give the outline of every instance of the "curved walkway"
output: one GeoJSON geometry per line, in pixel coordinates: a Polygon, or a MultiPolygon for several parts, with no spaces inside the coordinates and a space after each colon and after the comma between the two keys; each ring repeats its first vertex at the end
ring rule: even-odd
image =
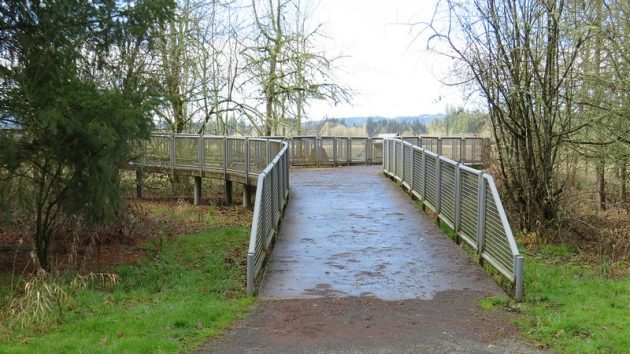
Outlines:
{"type": "Polygon", "coordinates": [[[237,326],[223,339],[211,344],[205,349],[215,352],[288,352],[380,352],[527,352],[532,349],[517,338],[516,331],[509,323],[508,314],[501,311],[488,312],[477,305],[483,297],[504,295],[498,286],[449,239],[439,229],[398,186],[384,177],[380,165],[331,169],[300,169],[291,171],[291,199],[260,292],[261,303],[254,313],[237,326]]]}

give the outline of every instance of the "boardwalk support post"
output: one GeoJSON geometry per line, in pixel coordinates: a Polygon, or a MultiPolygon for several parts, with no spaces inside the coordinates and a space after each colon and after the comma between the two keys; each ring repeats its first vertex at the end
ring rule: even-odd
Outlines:
{"type": "Polygon", "coordinates": [[[194,176],[194,205],[198,206],[199,205],[201,204],[202,177],[200,176],[194,176]]]}
{"type": "Polygon", "coordinates": [[[244,207],[249,209],[252,205],[251,190],[252,187],[246,184],[243,184],[242,189],[243,187],[243,205],[244,207]]]}
{"type": "Polygon", "coordinates": [[[233,199],[233,182],[229,180],[225,180],[225,205],[232,205],[233,199]]]}
{"type": "Polygon", "coordinates": [[[142,198],[143,196],[143,184],[142,186],[143,180],[143,173],[142,169],[137,169],[136,172],[136,194],[137,198],[142,198]]]}

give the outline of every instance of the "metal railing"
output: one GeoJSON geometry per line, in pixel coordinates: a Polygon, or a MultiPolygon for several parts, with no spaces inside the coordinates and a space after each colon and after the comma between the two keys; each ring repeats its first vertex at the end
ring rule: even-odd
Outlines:
{"type": "MultiPolygon", "coordinates": [[[[292,166],[334,166],[360,164],[381,164],[383,160],[383,138],[357,137],[334,137],[298,136],[288,138],[290,145],[290,157],[292,166]]],[[[407,141],[431,151],[447,157],[451,159],[469,164],[482,164],[483,138],[467,137],[421,137],[401,137],[395,138],[407,141]]]]}
{"type": "Polygon", "coordinates": [[[254,295],[256,280],[261,273],[274,238],[277,234],[283,211],[288,201],[289,193],[289,174],[288,143],[276,141],[282,145],[280,150],[266,168],[259,174],[258,178],[250,240],[247,258],[247,289],[248,295],[254,295]]]}
{"type": "Polygon", "coordinates": [[[256,138],[212,136],[180,134],[163,135],[154,133],[147,142],[143,143],[139,157],[133,164],[145,167],[159,168],[167,170],[176,170],[197,171],[201,174],[208,172],[239,175],[247,180],[257,177],[273,160],[287,143],[279,140],[256,138]]]}
{"type": "Polygon", "coordinates": [[[354,137],[332,137],[300,136],[289,138],[291,148],[290,151],[291,162],[293,166],[334,166],[360,164],[382,164],[382,138],[354,137]]]}
{"type": "Polygon", "coordinates": [[[409,142],[413,145],[418,146],[442,156],[446,157],[452,160],[469,164],[481,164],[483,160],[484,138],[476,137],[441,137],[421,136],[419,137],[403,137],[395,138],[409,142]]]}
{"type": "Polygon", "coordinates": [[[439,219],[451,228],[459,239],[463,240],[478,253],[481,261],[486,261],[514,285],[516,300],[523,300],[523,275],[524,259],[520,254],[494,181],[492,176],[429,150],[428,144],[420,146],[413,144],[406,139],[385,139],[383,165],[385,173],[397,180],[426,206],[437,213],[439,219]]]}
{"type": "Polygon", "coordinates": [[[262,271],[275,236],[289,197],[289,145],[286,141],[271,139],[209,136],[177,134],[167,135],[154,134],[141,148],[138,159],[130,164],[136,166],[157,168],[167,170],[181,170],[197,172],[201,175],[208,172],[222,174],[227,181],[227,174],[241,176],[247,185],[256,185],[256,192],[250,240],[247,258],[247,291],[249,295],[254,295],[256,280],[262,271]]]}

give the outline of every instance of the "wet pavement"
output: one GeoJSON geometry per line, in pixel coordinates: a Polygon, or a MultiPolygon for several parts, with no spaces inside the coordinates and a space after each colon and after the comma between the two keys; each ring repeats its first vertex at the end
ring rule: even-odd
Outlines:
{"type": "Polygon", "coordinates": [[[215,338],[196,353],[465,353],[536,353],[540,352],[521,338],[518,330],[509,322],[515,314],[499,309],[490,312],[479,307],[479,301],[487,296],[504,295],[497,285],[450,240],[441,231],[394,182],[387,180],[382,174],[380,166],[327,169],[296,169],[291,171],[292,196],[259,295],[262,299],[250,315],[234,324],[223,336],[215,338]]]}
{"type": "Polygon", "coordinates": [[[500,295],[502,291],[479,266],[472,262],[397,185],[383,176],[381,166],[357,166],[353,167],[318,169],[295,169],[291,171],[291,198],[259,294],[264,299],[305,298],[327,296],[345,296],[374,297],[384,300],[417,299],[431,299],[439,292],[450,290],[468,290],[500,295]]]}

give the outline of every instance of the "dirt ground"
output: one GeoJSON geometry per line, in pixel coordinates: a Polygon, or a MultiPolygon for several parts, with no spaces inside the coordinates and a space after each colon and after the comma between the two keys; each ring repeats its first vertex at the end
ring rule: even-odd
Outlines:
{"type": "Polygon", "coordinates": [[[415,300],[385,301],[371,297],[326,297],[322,298],[271,300],[262,301],[254,312],[247,318],[238,323],[222,337],[210,343],[196,353],[418,353],[535,353],[539,351],[520,339],[516,329],[510,323],[510,314],[500,310],[491,312],[480,308],[477,302],[488,293],[470,291],[443,291],[430,300],[415,300]]]}
{"type": "MultiPolygon", "coordinates": [[[[169,238],[212,229],[212,225],[232,227],[244,225],[248,228],[252,215],[251,210],[242,207],[240,196],[235,196],[233,206],[226,206],[223,194],[214,193],[203,197],[200,206],[194,206],[191,195],[152,195],[148,193],[145,198],[139,199],[128,195],[119,220],[106,227],[77,225],[73,223],[65,223],[58,227],[51,247],[50,256],[54,272],[62,272],[69,269],[85,272],[105,272],[114,270],[117,266],[136,264],[147,255],[147,242],[163,237],[169,238]],[[77,251],[73,253],[73,246],[77,251]]],[[[33,248],[32,232],[26,227],[18,225],[0,225],[0,274],[29,275],[34,271],[30,253],[33,248]]]]}

